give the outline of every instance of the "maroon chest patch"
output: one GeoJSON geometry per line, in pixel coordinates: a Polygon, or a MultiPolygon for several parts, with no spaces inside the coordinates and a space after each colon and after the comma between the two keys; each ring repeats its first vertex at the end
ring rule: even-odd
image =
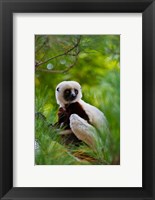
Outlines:
{"type": "Polygon", "coordinates": [[[84,110],[83,109],[81,105],[77,102],[73,103],[69,105],[67,105],[66,104],[65,109],[61,107],[60,109],[59,107],[58,116],[59,119],[58,120],[59,125],[64,125],[61,127],[64,127],[66,129],[70,129],[70,122],[69,117],[70,119],[71,114],[76,114],[82,118],[88,121],[89,123],[89,119],[88,116],[84,110]]]}

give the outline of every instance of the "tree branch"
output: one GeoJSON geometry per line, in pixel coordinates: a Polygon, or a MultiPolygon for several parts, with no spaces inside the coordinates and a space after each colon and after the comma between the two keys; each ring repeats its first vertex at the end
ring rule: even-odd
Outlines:
{"type": "MultiPolygon", "coordinates": [[[[64,70],[51,70],[40,68],[37,69],[37,71],[45,72],[52,73],[66,73],[72,68],[73,68],[77,61],[77,56],[76,58],[73,64],[72,64],[64,70]]],[[[79,53],[78,52],[78,54],[79,54],[79,53]]]]}
{"type": "MultiPolygon", "coordinates": [[[[49,61],[62,56],[66,55],[70,52],[77,47],[78,47],[79,44],[81,39],[81,36],[80,36],[77,41],[77,42],[73,47],[69,49],[65,52],[63,53],[50,58],[43,62],[35,64],[35,68],[37,68],[37,67],[46,63],[49,62],[49,61]]],[[[41,69],[36,69],[41,71],[43,70],[41,69]]]]}

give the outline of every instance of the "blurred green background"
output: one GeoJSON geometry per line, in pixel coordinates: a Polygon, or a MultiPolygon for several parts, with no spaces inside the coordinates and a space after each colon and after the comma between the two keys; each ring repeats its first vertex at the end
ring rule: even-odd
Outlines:
{"type": "Polygon", "coordinates": [[[58,165],[69,164],[119,164],[120,156],[120,35],[36,35],[35,38],[35,110],[36,114],[35,133],[35,163],[41,165],[50,165],[54,164],[58,165]],[[102,155],[99,155],[84,144],[81,144],[79,147],[72,145],[67,146],[61,143],[61,140],[58,135],[56,129],[50,127],[49,124],[54,124],[57,120],[57,111],[59,106],[56,104],[55,91],[57,84],[64,80],[73,80],[78,82],[82,85],[83,100],[99,108],[105,115],[108,121],[111,134],[108,154],[112,159],[108,159],[104,151],[102,155]]]}

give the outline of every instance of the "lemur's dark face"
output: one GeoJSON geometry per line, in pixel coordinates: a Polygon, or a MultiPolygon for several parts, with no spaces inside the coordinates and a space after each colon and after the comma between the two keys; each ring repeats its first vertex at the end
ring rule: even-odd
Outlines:
{"type": "Polygon", "coordinates": [[[78,90],[74,88],[73,89],[71,88],[67,88],[69,89],[65,89],[63,95],[64,99],[69,102],[70,102],[76,99],[76,98],[78,94],[78,90]]]}

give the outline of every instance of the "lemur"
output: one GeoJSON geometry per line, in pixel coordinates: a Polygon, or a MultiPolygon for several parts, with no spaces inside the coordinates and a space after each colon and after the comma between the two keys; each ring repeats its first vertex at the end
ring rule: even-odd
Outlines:
{"type": "Polygon", "coordinates": [[[107,121],[103,113],[97,108],[85,102],[81,99],[82,97],[81,87],[79,83],[74,81],[63,81],[57,85],[55,95],[56,93],[56,98],[57,102],[60,106],[58,112],[58,120],[57,124],[58,124],[60,128],[63,128],[63,131],[59,133],[64,137],[73,138],[77,141],[82,141],[94,149],[98,142],[102,142],[101,139],[100,135],[103,132],[109,133],[108,124],[107,126],[107,121]]]}

